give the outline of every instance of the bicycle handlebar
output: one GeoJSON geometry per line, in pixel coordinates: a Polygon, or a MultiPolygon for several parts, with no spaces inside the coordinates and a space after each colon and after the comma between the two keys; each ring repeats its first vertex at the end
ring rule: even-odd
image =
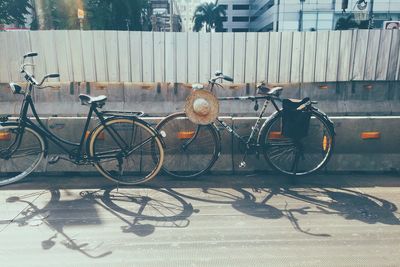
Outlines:
{"type": "Polygon", "coordinates": [[[29,63],[25,63],[25,59],[29,57],[33,57],[38,55],[39,54],[35,52],[32,52],[28,53],[23,56],[23,60],[22,64],[20,68],[21,70],[20,72],[24,74],[25,74],[24,77],[28,82],[37,87],[40,89],[40,87],[44,82],[46,79],[51,78],[57,78],[61,76],[57,73],[46,74],[42,79],[40,83],[35,79],[34,75],[27,71],[25,69],[26,66],[36,66],[33,64],[29,63]]]}

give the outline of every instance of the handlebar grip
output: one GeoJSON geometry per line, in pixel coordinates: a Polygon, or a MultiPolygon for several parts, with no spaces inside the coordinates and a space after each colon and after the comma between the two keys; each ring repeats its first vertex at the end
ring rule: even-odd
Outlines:
{"type": "Polygon", "coordinates": [[[232,77],[225,75],[223,77],[224,80],[232,82],[234,81],[232,77]]]}
{"type": "Polygon", "coordinates": [[[56,73],[51,73],[53,74],[48,74],[47,77],[50,78],[56,78],[60,77],[60,74],[56,73]]]}

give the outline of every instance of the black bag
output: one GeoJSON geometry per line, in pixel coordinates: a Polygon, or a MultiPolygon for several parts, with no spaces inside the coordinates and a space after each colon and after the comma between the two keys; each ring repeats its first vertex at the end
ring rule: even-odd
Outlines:
{"type": "Polygon", "coordinates": [[[311,100],[309,98],[305,98],[299,101],[297,100],[284,99],[282,103],[283,110],[282,123],[282,135],[286,137],[296,139],[300,139],[306,137],[308,133],[310,122],[311,113],[305,104],[311,100]]]}

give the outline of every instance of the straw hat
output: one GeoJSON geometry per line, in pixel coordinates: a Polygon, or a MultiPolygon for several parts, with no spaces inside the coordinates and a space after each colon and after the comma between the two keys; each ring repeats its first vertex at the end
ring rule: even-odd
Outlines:
{"type": "Polygon", "coordinates": [[[185,105],[185,112],[190,121],[196,124],[206,125],[211,123],[217,118],[219,111],[219,106],[218,99],[211,92],[204,90],[195,90],[187,97],[185,105]]]}

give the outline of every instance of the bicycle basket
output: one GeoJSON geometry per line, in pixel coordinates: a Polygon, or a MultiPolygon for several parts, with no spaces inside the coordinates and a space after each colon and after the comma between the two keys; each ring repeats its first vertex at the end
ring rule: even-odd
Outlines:
{"type": "Polygon", "coordinates": [[[307,108],[306,104],[310,101],[309,98],[305,98],[302,100],[298,100],[284,99],[282,103],[283,110],[282,113],[282,135],[286,137],[296,139],[300,139],[306,137],[308,134],[310,123],[311,112],[307,108]]]}

